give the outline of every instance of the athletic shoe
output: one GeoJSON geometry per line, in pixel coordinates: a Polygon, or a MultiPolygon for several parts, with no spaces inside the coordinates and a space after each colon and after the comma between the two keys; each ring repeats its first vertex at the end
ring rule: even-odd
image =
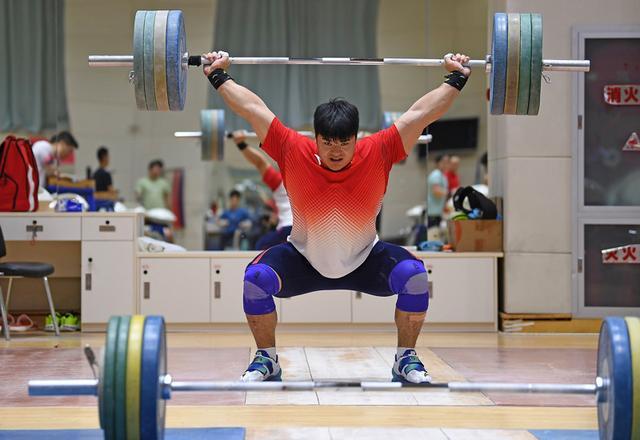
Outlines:
{"type": "Polygon", "coordinates": [[[79,316],[75,315],[71,313],[67,313],[60,319],[59,323],[59,327],[61,331],[76,331],[80,330],[80,321],[79,316]]]}
{"type": "Polygon", "coordinates": [[[246,382],[275,381],[281,381],[282,371],[279,365],[277,355],[275,360],[269,357],[267,351],[258,349],[253,360],[241,377],[241,381],[246,382]]]}
{"type": "MultiPolygon", "coordinates": [[[[49,332],[53,332],[55,330],[53,324],[53,320],[51,314],[48,314],[45,318],[45,323],[44,330],[49,332]]],[[[58,325],[59,329],[60,328],[61,320],[61,314],[56,312],[56,321],[58,325]]]]}
{"type": "Polygon", "coordinates": [[[414,350],[407,350],[399,357],[396,355],[392,371],[393,382],[414,383],[431,383],[431,377],[414,350]]]}

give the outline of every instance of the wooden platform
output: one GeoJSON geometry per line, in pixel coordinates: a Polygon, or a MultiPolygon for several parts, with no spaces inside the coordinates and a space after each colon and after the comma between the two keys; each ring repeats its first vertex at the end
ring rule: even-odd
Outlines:
{"type": "Polygon", "coordinates": [[[500,312],[500,330],[505,332],[516,333],[520,332],[527,333],[598,333],[600,329],[602,319],[574,319],[571,314],[511,314],[500,312]]]}

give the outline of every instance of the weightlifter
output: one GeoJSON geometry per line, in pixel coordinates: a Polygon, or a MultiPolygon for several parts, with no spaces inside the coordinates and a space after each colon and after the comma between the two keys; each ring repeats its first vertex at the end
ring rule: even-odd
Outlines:
{"type": "Polygon", "coordinates": [[[423,263],[402,247],[380,241],[376,233],[375,220],[379,212],[392,166],[407,157],[425,127],[444,115],[464,86],[471,72],[464,65],[470,57],[458,54],[445,57],[444,67],[449,72],[443,84],[418,99],[391,127],[356,141],[359,125],[358,109],[346,100],[336,99],[318,106],[314,114],[315,141],[305,137],[283,124],[257,95],[234,81],[226,71],[231,65],[228,53],[220,51],[204,55],[213,63],[204,67],[204,73],[230,109],[250,123],[262,144],[262,149],[278,163],[290,201],[294,218],[292,231],[287,242],[270,248],[258,255],[245,269],[243,297],[244,310],[258,349],[254,358],[242,376],[242,381],[260,381],[281,380],[282,371],[278,362],[275,333],[277,321],[274,298],[287,298],[318,290],[346,289],[381,296],[397,295],[395,318],[398,334],[398,346],[392,371],[393,381],[420,383],[431,381],[431,377],[415,352],[415,345],[426,315],[428,304],[427,274],[423,263]]]}

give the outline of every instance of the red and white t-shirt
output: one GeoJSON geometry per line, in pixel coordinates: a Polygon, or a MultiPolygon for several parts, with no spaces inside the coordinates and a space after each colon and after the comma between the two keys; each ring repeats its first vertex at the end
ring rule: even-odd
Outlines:
{"type": "Polygon", "coordinates": [[[278,222],[277,229],[293,225],[293,217],[288,195],[284,186],[281,173],[277,171],[271,166],[269,166],[262,177],[264,182],[272,191],[277,210],[278,218],[278,222]]]}
{"type": "Polygon", "coordinates": [[[283,125],[278,119],[274,118],[262,147],[278,164],[288,193],[293,213],[293,229],[288,239],[319,273],[328,278],[340,278],[353,271],[363,263],[378,239],[375,227],[375,220],[380,210],[392,165],[406,157],[401,138],[395,125],[357,141],[354,156],[350,164],[341,171],[335,172],[321,166],[315,141],[306,137],[283,125]]]}

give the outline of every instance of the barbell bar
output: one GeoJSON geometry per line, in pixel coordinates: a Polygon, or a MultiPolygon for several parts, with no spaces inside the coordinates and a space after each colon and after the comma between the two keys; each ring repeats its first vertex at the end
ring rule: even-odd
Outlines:
{"type": "MultiPolygon", "coordinates": [[[[89,67],[132,67],[130,78],[134,84],[137,109],[150,111],[183,110],[185,102],[188,66],[198,66],[210,64],[209,60],[199,55],[189,56],[186,47],[186,31],[181,10],[164,11],[137,11],[134,18],[133,55],[88,55],[89,67]]],[[[491,54],[480,60],[470,60],[466,66],[473,68],[483,68],[490,76],[491,114],[506,114],[537,115],[539,108],[542,71],[589,72],[590,60],[555,60],[542,58],[542,18],[540,14],[496,13],[494,17],[491,54]]],[[[444,64],[444,59],[398,58],[313,57],[307,58],[283,57],[230,57],[232,64],[247,65],[353,65],[373,66],[394,65],[425,67],[438,67],[444,64]]]]}
{"type": "MultiPolygon", "coordinates": [[[[224,110],[218,109],[205,109],[200,112],[201,131],[180,131],[174,132],[174,137],[184,139],[200,139],[201,149],[201,159],[205,161],[211,160],[216,161],[222,161],[224,158],[224,137],[231,137],[231,132],[225,130],[225,114],[224,110]]],[[[383,127],[388,128],[401,113],[393,112],[385,112],[383,122],[383,127]]],[[[426,144],[432,141],[432,135],[421,135],[416,142],[420,144],[426,144]]],[[[314,131],[297,131],[300,135],[311,138],[315,137],[314,131]]],[[[249,132],[245,131],[243,136],[253,139],[257,138],[256,132],[249,132]]],[[[366,134],[360,131],[358,138],[364,137],[366,134]]]]}
{"type": "Polygon", "coordinates": [[[367,381],[294,381],[272,382],[195,381],[175,381],[167,371],[165,324],[162,316],[113,316],[108,323],[106,342],[98,375],[95,371],[95,357],[90,349],[84,349],[94,372],[95,379],[53,380],[31,380],[28,384],[29,396],[55,396],[88,395],[97,396],[101,427],[105,430],[105,438],[129,438],[139,430],[141,439],[163,439],[165,419],[165,403],[174,392],[267,391],[307,391],[321,389],[358,389],[365,391],[433,390],[437,389],[461,392],[546,393],[592,395],[596,397],[600,438],[610,440],[640,439],[640,317],[609,317],[604,319],[600,330],[597,358],[597,376],[593,383],[582,384],[472,382],[425,383],[421,384],[367,381]],[[115,434],[127,432],[126,437],[115,434]]]}

